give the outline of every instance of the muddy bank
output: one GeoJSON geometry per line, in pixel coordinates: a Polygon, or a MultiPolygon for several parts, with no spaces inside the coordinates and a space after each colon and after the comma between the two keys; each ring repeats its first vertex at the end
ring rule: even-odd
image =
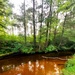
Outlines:
{"type": "Polygon", "coordinates": [[[13,53],[8,55],[0,56],[0,60],[5,59],[17,57],[22,56],[30,56],[30,55],[34,56],[39,54],[40,56],[42,53],[43,56],[50,57],[54,57],[67,56],[73,55],[75,52],[75,51],[71,51],[73,50],[69,51],[57,51],[59,52],[55,51],[50,52],[46,53],[42,52],[41,53],[37,52],[33,54],[28,54],[19,52],[13,53]]]}

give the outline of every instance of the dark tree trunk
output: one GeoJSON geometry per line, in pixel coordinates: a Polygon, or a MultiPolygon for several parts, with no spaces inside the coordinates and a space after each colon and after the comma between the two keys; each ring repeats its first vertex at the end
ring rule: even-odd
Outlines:
{"type": "Polygon", "coordinates": [[[26,45],[26,17],[25,8],[26,10],[25,5],[25,0],[24,1],[24,31],[25,43],[26,45]]]}
{"type": "Polygon", "coordinates": [[[49,21],[48,19],[47,23],[47,27],[46,36],[46,41],[48,46],[48,41],[49,43],[50,39],[51,28],[52,20],[52,0],[51,0],[49,13],[48,18],[51,20],[49,21]]]}
{"type": "Polygon", "coordinates": [[[39,43],[41,43],[42,33],[42,29],[41,31],[42,27],[43,17],[43,0],[42,0],[42,4],[41,13],[41,19],[40,30],[40,36],[39,43]]]}
{"type": "Polygon", "coordinates": [[[33,0],[33,23],[34,35],[34,49],[36,45],[36,34],[35,23],[35,0],[33,0]]]}
{"type": "MultiPolygon", "coordinates": [[[[53,43],[55,43],[55,41],[57,33],[57,30],[58,22],[55,28],[54,27],[54,32],[53,43]]],[[[56,15],[55,15],[58,20],[58,11],[56,15]]],[[[57,5],[58,9],[59,7],[59,2],[57,5]]]]}

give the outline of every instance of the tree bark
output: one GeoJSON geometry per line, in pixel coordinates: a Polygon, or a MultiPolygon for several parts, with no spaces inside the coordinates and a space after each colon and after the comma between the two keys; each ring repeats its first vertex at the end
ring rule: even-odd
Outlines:
{"type": "Polygon", "coordinates": [[[50,39],[51,27],[52,22],[51,18],[52,20],[52,0],[51,0],[49,13],[48,18],[51,20],[49,21],[48,19],[47,25],[46,38],[47,45],[49,44],[47,43],[51,40],[50,39]]]}
{"type": "Polygon", "coordinates": [[[33,0],[33,23],[34,35],[34,49],[36,45],[36,34],[35,23],[35,0],[33,0]]]}
{"type": "Polygon", "coordinates": [[[41,13],[41,19],[40,30],[40,34],[39,43],[41,43],[42,35],[42,29],[41,31],[42,27],[43,17],[43,0],[42,0],[42,4],[41,13]]]}
{"type": "Polygon", "coordinates": [[[25,5],[25,0],[24,1],[24,33],[25,43],[26,45],[26,17],[25,8],[26,10],[25,5]]]}

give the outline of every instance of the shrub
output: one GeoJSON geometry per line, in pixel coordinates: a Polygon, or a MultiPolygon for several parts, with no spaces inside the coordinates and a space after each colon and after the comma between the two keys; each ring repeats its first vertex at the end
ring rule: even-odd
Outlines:
{"type": "Polygon", "coordinates": [[[63,75],[75,75],[75,56],[74,54],[73,58],[68,60],[66,64],[64,69],[62,71],[63,75]]]}
{"type": "Polygon", "coordinates": [[[56,46],[52,45],[50,45],[46,48],[45,52],[48,52],[56,50],[56,46]]]}
{"type": "Polygon", "coordinates": [[[22,52],[25,53],[33,53],[33,47],[31,47],[23,46],[21,49],[22,52]]]}

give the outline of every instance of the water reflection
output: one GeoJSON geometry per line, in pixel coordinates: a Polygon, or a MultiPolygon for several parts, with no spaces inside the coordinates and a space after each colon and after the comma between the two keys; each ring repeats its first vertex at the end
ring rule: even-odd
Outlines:
{"type": "Polygon", "coordinates": [[[1,67],[2,71],[5,71],[15,68],[15,65],[9,64],[11,65],[4,65],[1,67]]]}
{"type": "Polygon", "coordinates": [[[28,64],[29,71],[33,72],[34,71],[33,67],[34,69],[34,63],[33,65],[31,61],[29,61],[28,64]]]}
{"type": "Polygon", "coordinates": [[[9,62],[6,66],[6,63],[5,65],[1,63],[5,63],[5,60],[4,61],[0,61],[1,65],[0,64],[1,69],[0,67],[1,72],[0,70],[0,75],[60,75],[60,73],[61,69],[65,66],[63,65],[66,61],[54,59],[47,59],[41,58],[43,59],[36,58],[32,58],[28,57],[31,59],[27,59],[23,57],[24,58],[20,58],[22,59],[21,62],[18,58],[19,61],[17,63],[17,60],[11,60],[10,58],[11,62],[9,60],[9,62]],[[19,65],[16,64],[20,63],[19,64],[19,65]]]}
{"type": "Polygon", "coordinates": [[[59,69],[57,65],[58,64],[54,64],[54,68],[55,72],[56,75],[59,75],[60,71],[59,73],[59,69]]]}

